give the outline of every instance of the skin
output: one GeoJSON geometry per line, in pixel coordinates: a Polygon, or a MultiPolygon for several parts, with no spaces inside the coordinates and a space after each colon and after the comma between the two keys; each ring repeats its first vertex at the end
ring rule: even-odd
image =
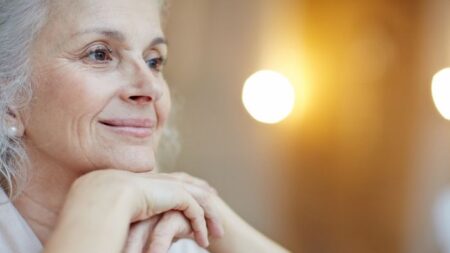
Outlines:
{"type": "Polygon", "coordinates": [[[44,252],[126,252],[139,253],[144,252],[165,253],[175,238],[193,238],[200,246],[209,247],[210,252],[287,252],[253,229],[241,219],[219,198],[214,189],[202,180],[183,173],[168,174],[156,173],[155,152],[164,126],[170,111],[170,92],[162,74],[162,67],[168,52],[161,26],[157,1],[141,0],[77,0],[51,0],[49,20],[32,46],[33,85],[35,91],[29,107],[20,111],[11,108],[11,120],[17,127],[30,157],[33,175],[26,189],[15,201],[15,205],[44,245],[44,252]],[[122,126],[116,119],[139,120],[140,126],[122,126]]]}

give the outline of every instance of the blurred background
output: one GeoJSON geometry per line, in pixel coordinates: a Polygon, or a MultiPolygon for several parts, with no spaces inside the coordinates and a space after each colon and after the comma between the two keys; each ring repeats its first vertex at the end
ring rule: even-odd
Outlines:
{"type": "MultiPolygon", "coordinates": [[[[205,179],[217,188],[223,198],[252,225],[294,252],[335,253],[402,253],[445,252],[436,230],[435,203],[450,182],[450,124],[437,111],[430,93],[433,74],[450,65],[450,0],[340,0],[183,0],[172,2],[165,31],[170,44],[169,64],[164,72],[172,90],[176,105],[176,124],[179,131],[182,148],[178,158],[167,170],[183,170],[205,179]],[[287,77],[295,88],[296,102],[291,115],[278,124],[263,124],[253,119],[245,109],[241,99],[244,82],[251,74],[262,69],[276,70],[287,77]]],[[[276,103],[269,98],[266,104],[276,103]]]]}

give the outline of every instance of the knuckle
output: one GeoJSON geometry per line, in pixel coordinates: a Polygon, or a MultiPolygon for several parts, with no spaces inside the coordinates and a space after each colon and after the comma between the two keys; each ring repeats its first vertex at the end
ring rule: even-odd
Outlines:
{"type": "Polygon", "coordinates": [[[210,185],[206,180],[202,179],[197,179],[199,183],[205,185],[210,186],[210,185]]]}
{"type": "Polygon", "coordinates": [[[207,193],[209,192],[202,191],[197,194],[197,200],[200,204],[201,205],[205,205],[210,202],[211,198],[211,194],[207,193]]]}
{"type": "Polygon", "coordinates": [[[185,178],[190,177],[190,175],[188,173],[184,172],[178,172],[178,174],[180,177],[184,177],[185,178]]]}
{"type": "Polygon", "coordinates": [[[184,172],[174,172],[176,173],[172,173],[172,174],[176,179],[184,181],[188,180],[191,176],[188,174],[184,172]]]}
{"type": "Polygon", "coordinates": [[[200,216],[203,217],[205,213],[205,212],[203,208],[199,208],[199,212],[198,210],[200,216]]]}
{"type": "Polygon", "coordinates": [[[193,210],[192,209],[193,213],[193,216],[195,217],[191,217],[195,220],[196,219],[202,219],[204,216],[204,212],[203,208],[202,208],[198,205],[194,205],[192,206],[193,210]]]}

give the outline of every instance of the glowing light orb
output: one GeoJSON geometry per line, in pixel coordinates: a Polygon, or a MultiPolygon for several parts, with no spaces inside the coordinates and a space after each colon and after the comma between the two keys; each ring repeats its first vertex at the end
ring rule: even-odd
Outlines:
{"type": "Polygon", "coordinates": [[[445,68],[434,75],[432,82],[432,95],[436,108],[445,119],[450,120],[450,68],[445,68]]]}
{"type": "Polygon", "coordinates": [[[295,101],[295,92],[293,86],[287,78],[279,73],[268,70],[263,70],[255,73],[247,79],[244,85],[242,95],[242,99],[244,106],[250,115],[255,119],[260,122],[268,124],[274,124],[279,122],[289,116],[293,109],[295,101]]]}

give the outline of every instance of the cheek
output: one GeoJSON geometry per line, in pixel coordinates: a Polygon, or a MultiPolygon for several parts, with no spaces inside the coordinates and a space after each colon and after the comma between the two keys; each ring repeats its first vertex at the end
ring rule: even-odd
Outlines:
{"type": "Polygon", "coordinates": [[[95,163],[91,158],[95,140],[95,121],[96,117],[115,94],[114,82],[105,77],[101,78],[97,75],[89,74],[74,68],[59,68],[58,71],[47,71],[45,78],[35,79],[33,99],[25,114],[28,119],[25,125],[25,134],[24,139],[27,150],[31,153],[44,155],[39,157],[46,157],[60,162],[68,167],[89,167],[95,163]]]}
{"type": "Polygon", "coordinates": [[[165,82],[164,84],[164,88],[163,95],[160,99],[156,104],[156,112],[158,116],[158,122],[159,128],[163,128],[170,114],[171,108],[171,101],[170,90],[167,84],[165,82]]]}
{"type": "MultiPolygon", "coordinates": [[[[49,78],[47,82],[40,82],[36,90],[35,100],[37,109],[45,108],[45,111],[50,111],[56,114],[47,116],[57,118],[63,116],[66,118],[77,119],[85,115],[94,114],[100,110],[101,110],[107,91],[95,85],[96,81],[82,75],[70,74],[65,74],[63,75],[57,75],[52,79],[49,78]]],[[[39,116],[38,111],[34,115],[39,116]]]]}
{"type": "Polygon", "coordinates": [[[59,94],[55,94],[61,99],[64,100],[68,107],[75,107],[82,108],[91,113],[99,113],[116,94],[120,88],[121,73],[117,71],[112,71],[108,72],[102,71],[97,71],[85,66],[80,66],[80,64],[68,63],[64,68],[60,68],[55,74],[52,79],[57,81],[51,81],[50,83],[52,87],[49,89],[53,89],[59,94]]]}
{"type": "MultiPolygon", "coordinates": [[[[29,123],[26,127],[26,131],[33,137],[39,137],[46,138],[62,144],[67,140],[73,140],[81,138],[88,134],[90,124],[93,117],[103,108],[109,92],[99,85],[95,77],[89,76],[73,69],[61,68],[57,71],[48,71],[46,77],[35,82],[33,99],[28,113],[29,123]]],[[[67,142],[68,146],[74,144],[67,142]]]]}
{"type": "Polygon", "coordinates": [[[169,117],[171,109],[171,100],[170,91],[167,85],[168,84],[164,84],[164,92],[162,97],[158,101],[155,105],[155,109],[157,114],[158,120],[158,124],[157,133],[153,141],[154,148],[158,148],[157,147],[162,136],[162,133],[165,126],[169,117]]]}

